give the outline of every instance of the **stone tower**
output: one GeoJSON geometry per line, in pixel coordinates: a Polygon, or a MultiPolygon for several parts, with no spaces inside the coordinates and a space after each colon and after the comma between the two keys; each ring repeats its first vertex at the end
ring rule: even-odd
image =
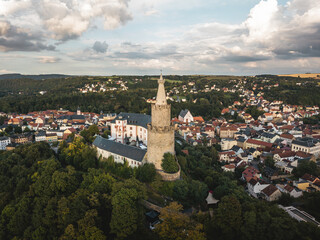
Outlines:
{"type": "Polygon", "coordinates": [[[170,153],[175,154],[174,145],[174,127],[171,123],[171,105],[167,104],[166,95],[164,84],[164,80],[161,73],[158,83],[158,89],[157,93],[156,102],[151,104],[151,124],[148,124],[148,137],[147,162],[154,163],[156,170],[162,170],[161,164],[164,153],[170,153]]]}

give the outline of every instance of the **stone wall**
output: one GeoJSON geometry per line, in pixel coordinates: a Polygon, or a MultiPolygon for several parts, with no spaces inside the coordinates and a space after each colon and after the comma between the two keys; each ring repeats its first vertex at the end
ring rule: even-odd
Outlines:
{"type": "Polygon", "coordinates": [[[152,126],[162,127],[171,125],[170,118],[171,120],[171,105],[160,105],[152,104],[151,107],[151,115],[152,117],[151,122],[152,126]]]}
{"type": "Polygon", "coordinates": [[[173,126],[161,128],[154,127],[150,125],[148,125],[148,143],[147,158],[147,162],[152,163],[154,164],[156,169],[158,170],[162,170],[161,164],[162,162],[163,155],[168,152],[172,154],[175,154],[174,145],[174,128],[173,126]]]}
{"type": "Polygon", "coordinates": [[[179,180],[180,178],[180,174],[181,170],[180,169],[180,165],[179,167],[179,171],[176,173],[166,173],[162,170],[158,170],[158,173],[161,175],[163,180],[166,181],[172,181],[179,180]]]}

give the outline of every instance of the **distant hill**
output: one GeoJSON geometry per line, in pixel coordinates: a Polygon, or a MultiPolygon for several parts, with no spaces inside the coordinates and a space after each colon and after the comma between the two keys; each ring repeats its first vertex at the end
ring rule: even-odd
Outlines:
{"type": "Polygon", "coordinates": [[[277,75],[280,76],[294,77],[307,78],[311,78],[320,79],[320,73],[306,73],[304,74],[289,74],[277,75]]]}
{"type": "Polygon", "coordinates": [[[49,74],[31,75],[24,75],[16,73],[12,74],[4,74],[0,75],[0,80],[20,79],[28,79],[41,80],[46,79],[63,78],[70,77],[70,75],[56,74],[49,74]]]}

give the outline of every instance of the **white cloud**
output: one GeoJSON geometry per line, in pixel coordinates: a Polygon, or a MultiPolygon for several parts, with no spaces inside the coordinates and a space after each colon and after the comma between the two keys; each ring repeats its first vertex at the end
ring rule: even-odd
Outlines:
{"type": "Polygon", "coordinates": [[[244,24],[248,31],[248,36],[245,37],[245,40],[249,41],[254,42],[258,41],[263,42],[270,37],[273,33],[278,31],[280,26],[277,24],[276,17],[279,12],[279,8],[277,0],[267,0],[265,1],[263,0],[251,9],[248,19],[244,23],[244,24]]]}
{"type": "Polygon", "coordinates": [[[26,26],[30,27],[34,30],[36,29],[42,33],[46,33],[46,36],[55,40],[64,41],[77,38],[80,36],[90,28],[95,20],[102,17],[105,29],[114,29],[125,24],[132,19],[128,5],[129,0],[83,0],[81,1],[71,0],[8,0],[6,1],[0,1],[0,20],[3,19],[12,23],[15,27],[27,30],[26,26]],[[32,26],[29,22],[32,22],[32,26]]]}
{"type": "Polygon", "coordinates": [[[39,62],[42,63],[55,63],[60,61],[61,59],[56,57],[50,56],[39,56],[38,59],[39,62]]]}
{"type": "Polygon", "coordinates": [[[0,69],[0,74],[4,74],[11,73],[11,72],[5,69],[0,69]]]}

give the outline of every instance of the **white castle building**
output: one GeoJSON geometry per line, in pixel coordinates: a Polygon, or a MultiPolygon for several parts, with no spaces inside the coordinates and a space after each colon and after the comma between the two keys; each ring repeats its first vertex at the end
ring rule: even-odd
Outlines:
{"type": "Polygon", "coordinates": [[[150,115],[131,113],[121,113],[112,121],[111,122],[111,137],[117,142],[124,144],[128,141],[130,142],[133,141],[142,141],[144,145],[148,146],[147,145],[147,126],[151,121],[151,117],[150,115]]]}

